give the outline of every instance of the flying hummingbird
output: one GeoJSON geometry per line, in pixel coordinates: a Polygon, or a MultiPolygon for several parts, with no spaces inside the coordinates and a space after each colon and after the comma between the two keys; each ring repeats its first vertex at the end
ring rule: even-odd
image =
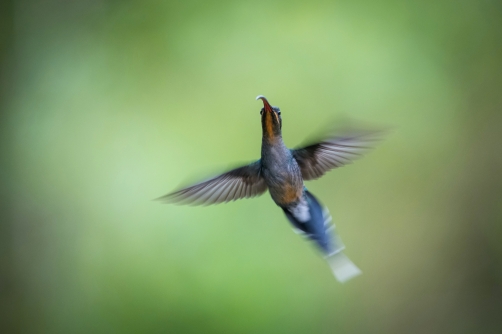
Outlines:
{"type": "Polygon", "coordinates": [[[157,199],[167,202],[185,204],[206,205],[232,201],[261,195],[268,189],[273,200],[283,211],[295,230],[314,242],[327,260],[335,276],[339,281],[344,282],[360,274],[361,270],[343,254],[344,246],[334,229],[329,212],[305,186],[304,181],[317,179],[330,170],[347,164],[358,158],[381,138],[382,130],[347,130],[342,134],[330,134],[318,142],[296,149],[288,149],[282,140],[282,121],[280,108],[272,106],[264,96],[260,95],[255,99],[263,101],[263,107],[260,112],[262,127],[262,136],[261,159],[222,174],[207,180],[173,192],[157,199]]]}

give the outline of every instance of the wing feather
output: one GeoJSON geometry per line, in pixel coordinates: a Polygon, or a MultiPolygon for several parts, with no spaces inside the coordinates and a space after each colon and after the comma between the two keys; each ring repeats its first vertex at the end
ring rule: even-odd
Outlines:
{"type": "Polygon", "coordinates": [[[330,170],[336,168],[346,165],[363,156],[363,154],[372,149],[382,138],[386,131],[380,130],[344,130],[330,135],[316,143],[300,148],[292,150],[293,156],[299,164],[302,174],[304,180],[312,180],[320,177],[330,170]]]}
{"type": "Polygon", "coordinates": [[[266,191],[267,187],[264,180],[261,175],[261,162],[259,160],[248,165],[233,169],[220,175],[207,180],[179,190],[173,192],[156,199],[164,202],[197,205],[207,205],[233,201],[242,198],[247,198],[260,195],[266,191]]]}

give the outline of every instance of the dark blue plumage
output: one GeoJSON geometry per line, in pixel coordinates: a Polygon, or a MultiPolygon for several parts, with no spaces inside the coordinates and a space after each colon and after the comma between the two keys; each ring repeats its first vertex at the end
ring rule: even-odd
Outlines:
{"type": "Polygon", "coordinates": [[[359,274],[360,270],[342,253],[344,247],[334,230],[329,212],[304,185],[304,180],[312,180],[318,178],[331,169],[343,166],[358,158],[380,138],[381,131],[346,131],[337,135],[331,135],[316,143],[300,148],[291,150],[286,147],[282,139],[282,120],[279,108],[271,106],[265,97],[259,95],[265,106],[261,109],[262,139],[261,159],[248,165],[237,168],[211,179],[174,192],[159,198],[164,201],[192,204],[213,204],[261,195],[268,189],[274,202],[282,209],[295,230],[299,231],[315,243],[330,265],[337,279],[343,282],[359,274]]]}
{"type": "Polygon", "coordinates": [[[306,221],[301,221],[293,215],[291,211],[286,208],[283,208],[285,214],[288,219],[295,228],[303,233],[305,236],[313,241],[325,255],[331,255],[334,251],[334,246],[328,229],[329,225],[325,223],[326,218],[323,213],[323,208],[319,202],[310,192],[305,189],[304,194],[307,204],[310,218],[306,221]]]}

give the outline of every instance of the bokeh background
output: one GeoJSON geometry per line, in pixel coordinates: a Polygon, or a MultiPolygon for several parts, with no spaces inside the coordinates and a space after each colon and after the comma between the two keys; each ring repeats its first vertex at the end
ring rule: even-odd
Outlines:
{"type": "Polygon", "coordinates": [[[13,0],[1,2],[0,237],[0,324],[2,333],[502,333],[502,7],[499,1],[480,0],[370,1],[181,1],[139,0],[112,1],[13,0]],[[263,94],[282,110],[285,142],[293,148],[334,119],[349,118],[394,127],[395,131],[375,151],[356,163],[306,185],[330,208],[350,258],[362,268],[364,275],[340,285],[314,248],[292,232],[284,216],[268,196],[211,207],[186,207],[160,204],[151,200],[187,183],[259,157],[261,140],[258,94],[263,94]]]}

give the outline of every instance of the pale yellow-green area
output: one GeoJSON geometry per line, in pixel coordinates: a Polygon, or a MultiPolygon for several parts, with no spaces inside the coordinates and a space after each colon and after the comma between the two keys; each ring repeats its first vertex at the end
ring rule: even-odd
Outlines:
{"type": "Polygon", "coordinates": [[[2,121],[9,140],[3,144],[9,197],[10,251],[19,299],[12,318],[25,333],[498,333],[501,302],[501,132],[501,11],[496,2],[450,1],[401,2],[347,1],[178,2],[151,0],[70,2],[26,0],[14,3],[14,19],[12,93],[2,121]],[[293,233],[283,213],[266,194],[259,198],[208,207],[171,206],[151,200],[179,187],[260,157],[261,134],[259,93],[282,111],[284,141],[292,148],[336,120],[349,118],[393,128],[393,132],[376,150],[354,164],[332,172],[306,185],[329,207],[349,257],[362,269],[363,275],[343,285],[335,281],[327,265],[312,245],[293,233]]]}

